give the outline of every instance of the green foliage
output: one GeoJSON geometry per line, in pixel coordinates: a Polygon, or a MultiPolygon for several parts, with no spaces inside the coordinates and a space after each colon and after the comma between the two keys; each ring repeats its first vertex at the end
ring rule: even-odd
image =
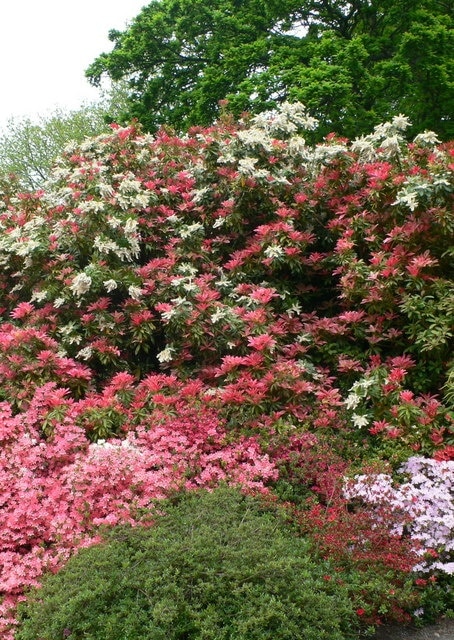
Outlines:
{"type": "Polygon", "coordinates": [[[454,596],[452,588],[452,578],[450,575],[442,574],[438,576],[436,581],[432,582],[428,579],[421,584],[422,598],[422,606],[425,616],[425,620],[436,621],[441,616],[450,618],[454,618],[454,596]]]}
{"type": "Polygon", "coordinates": [[[128,106],[123,115],[125,119],[136,117],[151,131],[165,123],[181,131],[193,125],[209,125],[219,114],[219,100],[228,99],[230,108],[236,116],[245,110],[257,113],[287,99],[302,101],[324,124],[323,135],[331,131],[351,137],[363,134],[376,124],[400,113],[407,113],[414,125],[413,134],[430,128],[446,139],[454,135],[452,116],[454,110],[453,71],[453,26],[451,1],[425,0],[407,0],[398,3],[388,0],[342,2],[313,0],[277,2],[273,0],[216,0],[210,3],[190,0],[152,0],[123,32],[111,31],[110,38],[115,45],[111,52],[101,54],[85,72],[95,86],[105,74],[115,81],[125,80],[129,87],[128,106]]]}
{"type": "Polygon", "coordinates": [[[209,640],[279,640],[300,638],[306,640],[339,640],[355,637],[352,608],[343,585],[325,578],[331,571],[327,562],[310,558],[307,541],[294,535],[282,515],[265,507],[259,499],[243,496],[236,490],[222,488],[211,493],[201,492],[179,496],[165,503],[155,525],[150,528],[117,528],[107,534],[102,544],[80,551],[61,572],[47,579],[42,589],[35,591],[21,610],[21,621],[16,636],[17,640],[64,637],[65,633],[75,640],[150,640],[178,640],[194,638],[209,640]]]}
{"type": "Polygon", "coordinates": [[[209,124],[217,110],[218,101],[234,90],[240,81],[260,67],[266,65],[269,58],[268,35],[275,22],[275,13],[270,10],[270,3],[257,0],[238,2],[231,0],[216,0],[211,3],[174,0],[159,1],[155,0],[145,7],[125,32],[111,31],[109,35],[115,46],[111,53],[102,55],[88,68],[87,75],[96,85],[105,72],[114,80],[127,79],[130,87],[130,103],[129,116],[138,117],[150,130],[160,124],[179,125],[209,124]]]}
{"type": "Polygon", "coordinates": [[[452,281],[439,279],[428,291],[424,291],[414,294],[407,294],[403,296],[401,307],[409,320],[407,331],[415,346],[421,352],[435,353],[439,351],[444,351],[446,356],[450,354],[449,346],[453,335],[454,297],[454,287],[452,281]]]}
{"type": "Polygon", "coordinates": [[[56,109],[48,115],[42,115],[34,119],[28,118],[10,119],[4,131],[0,132],[0,175],[13,174],[22,189],[37,190],[48,178],[56,158],[70,141],[82,142],[86,138],[110,131],[107,122],[118,119],[125,99],[121,83],[115,87],[98,103],[86,104],[75,110],[56,109]]]}

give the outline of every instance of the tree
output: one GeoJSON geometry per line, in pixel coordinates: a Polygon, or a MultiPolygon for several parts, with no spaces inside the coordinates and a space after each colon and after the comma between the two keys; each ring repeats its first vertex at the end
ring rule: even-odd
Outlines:
{"type": "Polygon", "coordinates": [[[56,109],[48,115],[42,115],[34,119],[27,117],[19,119],[11,118],[8,122],[6,129],[0,133],[0,173],[4,176],[14,176],[18,188],[35,190],[42,187],[49,175],[56,158],[70,141],[82,142],[85,138],[109,132],[108,122],[118,119],[124,99],[124,93],[120,83],[103,96],[98,103],[83,104],[79,109],[72,110],[56,109]]]}
{"type": "Polygon", "coordinates": [[[216,0],[209,5],[201,0],[194,2],[186,0],[153,0],[137,17],[125,32],[111,31],[109,37],[116,44],[110,54],[103,54],[88,68],[87,75],[93,84],[98,84],[104,73],[114,79],[127,78],[131,92],[129,115],[137,117],[150,129],[165,123],[179,127],[197,124],[209,124],[217,112],[218,102],[234,91],[242,80],[268,65],[270,56],[269,37],[279,16],[279,3],[259,0],[216,0]]]}
{"type": "Polygon", "coordinates": [[[402,112],[411,117],[415,134],[428,128],[447,139],[454,134],[451,116],[454,110],[452,49],[454,44],[452,12],[452,0],[405,0],[397,4],[389,0],[314,0],[277,2],[273,0],[216,0],[208,5],[200,0],[152,0],[123,32],[111,31],[109,36],[114,45],[112,52],[101,54],[85,72],[95,86],[106,75],[115,80],[125,79],[129,87],[127,118],[136,117],[151,131],[166,123],[182,131],[193,125],[208,125],[218,116],[220,100],[228,98],[230,109],[237,115],[245,110],[259,112],[287,99],[303,101],[326,125],[321,134],[334,130],[350,137],[362,134],[378,123],[402,112]]]}

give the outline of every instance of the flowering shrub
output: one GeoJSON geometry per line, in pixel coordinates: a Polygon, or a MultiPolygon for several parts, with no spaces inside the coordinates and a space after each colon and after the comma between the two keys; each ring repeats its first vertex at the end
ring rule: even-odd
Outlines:
{"type": "Polygon", "coordinates": [[[274,484],[277,495],[293,504],[294,517],[301,531],[310,538],[316,551],[334,563],[334,570],[325,576],[326,581],[341,582],[348,590],[354,607],[363,624],[375,625],[388,620],[408,622],[413,612],[420,608],[422,598],[411,571],[418,559],[415,542],[397,531],[402,522],[401,514],[394,511],[393,506],[383,501],[376,510],[372,511],[369,505],[356,502],[353,510],[351,501],[344,491],[345,477],[351,466],[340,454],[333,449],[332,442],[324,442],[314,435],[308,433],[290,438],[289,443],[277,449],[272,457],[279,469],[279,480],[274,484]]]}
{"type": "Polygon", "coordinates": [[[399,524],[394,523],[394,533],[400,535],[405,531],[411,538],[419,543],[417,554],[419,558],[412,571],[425,572],[437,570],[450,574],[454,574],[454,461],[438,461],[414,456],[408,460],[399,471],[409,478],[395,488],[390,474],[361,475],[348,482],[343,491],[348,499],[361,499],[366,504],[376,507],[387,506],[400,520],[399,524]]]}
{"type": "MultiPolygon", "coordinates": [[[[63,356],[59,351],[58,342],[42,331],[32,327],[22,329],[8,323],[0,325],[0,379],[2,398],[12,403],[19,408],[30,400],[37,387],[51,381],[58,382],[62,387],[70,389],[75,397],[79,397],[87,388],[92,376],[90,369],[74,359],[63,356]]],[[[15,318],[19,316],[19,310],[27,309],[27,303],[18,305],[15,318]]]]}
{"type": "MultiPolygon", "coordinates": [[[[364,566],[384,546],[370,523],[369,508],[352,513],[342,492],[343,474],[367,471],[371,462],[386,461],[390,475],[416,453],[443,462],[454,458],[452,326],[453,295],[452,262],[454,148],[426,132],[408,144],[403,135],[409,121],[401,116],[352,142],[329,135],[320,145],[309,145],[303,136],[317,125],[300,104],[283,104],[281,110],[234,122],[228,116],[210,128],[195,128],[182,138],[163,128],[154,138],[135,127],[112,127],[112,133],[67,146],[43,192],[17,193],[12,185],[0,183],[0,383],[8,437],[1,453],[6,490],[0,505],[4,518],[4,608],[47,568],[57,567],[76,546],[93,539],[100,524],[140,520],[149,501],[181,487],[215,486],[222,479],[262,490],[275,477],[277,466],[290,477],[286,491],[297,501],[315,499],[312,515],[324,537],[325,553],[335,553],[335,521],[370,532],[364,566]],[[309,484],[301,456],[291,470],[287,457],[298,438],[309,437],[338,449],[336,467],[322,466],[316,483],[309,484]],[[316,487],[330,487],[334,477],[338,503],[323,502],[316,487]],[[34,517],[25,523],[23,503],[34,517]]],[[[397,560],[381,566],[409,573],[409,562],[400,565],[408,541],[392,538],[397,560]]]]}
{"type": "MultiPolygon", "coordinates": [[[[82,364],[74,391],[78,395],[87,388],[87,366],[97,388],[122,368],[139,377],[166,367],[183,375],[196,376],[218,389],[234,424],[255,424],[277,411],[320,428],[359,429],[361,436],[382,446],[403,444],[403,458],[416,450],[452,456],[452,416],[441,398],[426,399],[444,389],[446,398],[451,398],[451,316],[453,289],[449,274],[452,254],[452,148],[426,133],[407,145],[402,132],[409,123],[402,116],[351,143],[330,135],[324,144],[312,147],[304,142],[304,130],[317,126],[300,105],[284,105],[280,113],[263,114],[237,124],[227,120],[207,129],[194,129],[183,139],[163,130],[155,138],[140,133],[134,126],[113,129],[112,134],[69,146],[56,166],[46,191],[5,197],[0,219],[1,297],[6,330],[38,331],[58,345],[58,357],[78,360],[82,364]],[[365,377],[387,399],[350,413],[352,392],[365,377]],[[387,369],[390,375],[377,380],[377,369],[387,369]]],[[[24,395],[39,352],[26,355],[11,343],[5,373],[24,395]]],[[[58,377],[68,387],[57,363],[45,364],[51,371],[39,383],[58,377]]]]}
{"type": "Polygon", "coordinates": [[[344,496],[357,505],[361,503],[361,510],[366,508],[371,530],[375,535],[384,529],[388,531],[388,540],[404,540],[411,545],[412,550],[407,559],[414,577],[413,583],[420,592],[418,597],[414,592],[407,605],[413,604],[412,614],[416,618],[423,616],[427,619],[433,619],[445,610],[453,607],[452,576],[454,569],[454,498],[454,461],[440,461],[413,456],[399,470],[403,478],[399,484],[394,483],[390,474],[382,473],[371,473],[356,476],[344,485],[344,496]]]}
{"type": "MultiPolygon", "coordinates": [[[[221,481],[239,484],[254,490],[263,490],[265,482],[277,477],[275,468],[254,438],[245,438],[229,443],[223,426],[213,411],[200,409],[196,412],[180,400],[178,415],[150,409],[145,418],[122,439],[99,440],[95,443],[89,442],[85,429],[77,424],[87,413],[86,402],[75,403],[52,382],[38,390],[27,411],[13,417],[8,403],[1,404],[0,469],[2,526],[0,532],[0,592],[6,596],[1,606],[0,628],[6,640],[13,620],[13,607],[24,588],[38,584],[43,571],[54,571],[79,547],[96,541],[98,526],[147,521],[147,509],[153,501],[177,490],[216,486],[221,481]],[[43,438],[43,424],[48,436],[43,438]]],[[[144,385],[153,390],[156,380],[144,380],[144,385]]],[[[187,390],[179,385],[183,398],[187,390]]]]}

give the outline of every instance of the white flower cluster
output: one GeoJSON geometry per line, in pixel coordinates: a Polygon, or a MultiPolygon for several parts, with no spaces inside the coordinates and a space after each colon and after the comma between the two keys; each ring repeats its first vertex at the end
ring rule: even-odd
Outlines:
{"type": "Polygon", "coordinates": [[[85,360],[89,360],[91,357],[93,353],[93,351],[92,347],[88,346],[87,346],[78,351],[77,355],[76,353],[76,358],[85,360]]]}
{"type": "Polygon", "coordinates": [[[414,139],[414,143],[420,146],[424,146],[433,147],[441,143],[435,132],[430,131],[426,131],[417,135],[414,139]]]}
{"type": "Polygon", "coordinates": [[[268,258],[273,259],[282,257],[284,255],[284,251],[283,248],[276,244],[270,244],[264,251],[264,255],[268,258]]]}
{"type": "Polygon", "coordinates": [[[25,258],[29,257],[47,241],[46,221],[42,216],[36,215],[24,224],[8,230],[8,233],[2,233],[5,227],[4,223],[0,225],[0,265],[6,264],[9,260],[9,255],[11,254],[25,258]]]}
{"type": "Polygon", "coordinates": [[[270,175],[269,171],[265,169],[259,169],[255,166],[259,159],[256,158],[247,157],[239,160],[238,163],[238,170],[240,174],[247,176],[253,177],[257,179],[261,179],[266,178],[270,175]]]}
{"type": "Polygon", "coordinates": [[[237,132],[237,137],[245,147],[249,147],[263,149],[266,153],[271,153],[272,149],[272,139],[271,137],[264,128],[258,126],[254,126],[237,132]]]}
{"type": "Polygon", "coordinates": [[[318,124],[318,120],[308,115],[306,108],[303,104],[296,102],[293,103],[285,102],[280,105],[278,109],[264,112],[256,116],[252,119],[253,124],[273,135],[286,134],[291,134],[295,133],[299,130],[313,130],[317,128],[318,124]]]}
{"type": "Polygon", "coordinates": [[[109,216],[107,223],[110,228],[118,233],[122,233],[122,240],[127,242],[127,246],[122,246],[117,242],[105,234],[96,235],[94,241],[93,245],[100,253],[107,254],[112,253],[124,261],[132,261],[137,258],[140,252],[140,235],[138,231],[138,223],[136,219],[129,217],[123,220],[115,216],[109,216]]]}
{"type": "Polygon", "coordinates": [[[144,290],[134,285],[132,285],[128,287],[128,292],[130,297],[135,300],[140,300],[144,293],[144,290]]]}
{"type": "Polygon", "coordinates": [[[114,290],[117,289],[118,285],[116,281],[114,279],[110,279],[102,282],[108,293],[109,293],[114,290]]]}
{"type": "Polygon", "coordinates": [[[208,187],[204,187],[199,189],[194,189],[191,193],[193,200],[194,204],[199,204],[203,202],[205,198],[211,191],[212,190],[208,187]]]}
{"type": "Polygon", "coordinates": [[[73,294],[78,297],[81,296],[89,291],[92,283],[92,278],[84,272],[81,272],[73,278],[72,283],[69,287],[73,294]]]}
{"type": "Polygon", "coordinates": [[[189,225],[182,225],[178,232],[179,236],[183,239],[186,239],[204,230],[203,223],[196,222],[189,225]]]}
{"type": "Polygon", "coordinates": [[[181,296],[171,299],[170,301],[173,305],[171,309],[161,312],[161,316],[164,321],[167,322],[173,318],[192,310],[193,306],[191,302],[185,297],[181,296]]]}
{"type": "Polygon", "coordinates": [[[347,397],[344,403],[347,409],[355,409],[360,403],[364,398],[367,398],[367,392],[369,388],[375,386],[378,381],[373,377],[365,377],[360,380],[355,382],[350,389],[347,397]]]}
{"type": "Polygon", "coordinates": [[[372,373],[355,382],[350,389],[349,393],[344,401],[345,408],[353,411],[351,418],[353,425],[357,428],[361,428],[367,426],[370,420],[369,416],[363,410],[364,403],[367,403],[371,388],[378,388],[379,382],[377,375],[372,373]],[[357,409],[361,411],[354,411],[357,409]]]}
{"type": "Polygon", "coordinates": [[[166,348],[157,354],[157,358],[160,363],[163,364],[172,361],[175,350],[172,346],[167,346],[166,348]]]}
{"type": "Polygon", "coordinates": [[[392,204],[392,206],[403,205],[407,207],[413,212],[419,205],[417,197],[417,193],[410,188],[407,187],[400,190],[397,195],[396,200],[392,204]]]}
{"type": "Polygon", "coordinates": [[[93,245],[97,250],[101,253],[107,254],[111,252],[118,255],[120,250],[120,248],[116,242],[107,237],[103,235],[97,235],[94,240],[93,245]]]}
{"type": "Polygon", "coordinates": [[[434,201],[439,194],[447,193],[454,191],[454,187],[451,176],[446,173],[443,173],[433,178],[431,181],[421,176],[411,176],[405,181],[404,185],[397,194],[396,200],[391,204],[398,205],[402,204],[413,211],[423,202],[426,206],[430,203],[435,203],[434,201]]]}
{"type": "Polygon", "coordinates": [[[106,205],[105,200],[96,200],[88,200],[78,203],[78,208],[81,212],[86,213],[98,213],[103,211],[106,205]]]}
{"type": "Polygon", "coordinates": [[[352,142],[351,149],[358,154],[363,161],[368,162],[381,158],[390,158],[401,154],[405,140],[402,134],[411,124],[408,118],[401,114],[396,116],[390,121],[376,126],[373,133],[368,135],[359,137],[352,142]]]}
{"type": "Polygon", "coordinates": [[[210,315],[210,320],[212,324],[216,324],[221,321],[225,320],[232,324],[238,319],[228,305],[224,307],[218,307],[214,313],[210,315]]]}

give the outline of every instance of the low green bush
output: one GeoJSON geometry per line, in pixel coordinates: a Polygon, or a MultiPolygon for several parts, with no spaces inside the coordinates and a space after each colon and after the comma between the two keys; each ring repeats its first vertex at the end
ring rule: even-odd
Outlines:
{"type": "Polygon", "coordinates": [[[20,607],[17,640],[57,640],[68,637],[72,640],[291,640],[345,640],[355,638],[356,618],[343,583],[325,579],[333,570],[326,562],[310,555],[308,542],[294,533],[282,514],[266,505],[259,499],[242,495],[238,490],[223,488],[211,492],[201,491],[184,494],[164,503],[153,527],[117,527],[107,532],[101,544],[80,550],[60,572],[45,579],[42,588],[33,591],[20,607]]]}

